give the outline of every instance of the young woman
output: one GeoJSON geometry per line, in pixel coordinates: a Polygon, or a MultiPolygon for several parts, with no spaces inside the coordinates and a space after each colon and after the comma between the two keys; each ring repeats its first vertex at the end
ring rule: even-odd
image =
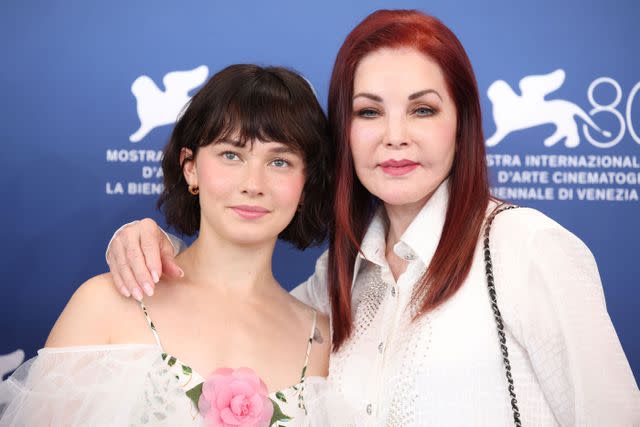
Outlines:
{"type": "MultiPolygon", "coordinates": [[[[360,425],[543,425],[635,425],[640,423],[640,399],[636,383],[608,315],[596,264],[587,247],[575,236],[533,208],[510,209],[494,217],[500,203],[490,198],[477,86],[469,59],[455,35],[437,19],[415,11],[398,10],[373,12],[348,35],[337,56],[329,92],[329,121],[336,149],[334,223],[328,253],[319,258],[313,277],[292,292],[301,300],[332,315],[333,339],[329,383],[360,412],[360,425]],[[486,240],[483,234],[490,222],[494,224],[486,240]]],[[[168,255],[160,263],[159,247],[169,245],[150,222],[125,228],[109,256],[110,265],[134,271],[119,283],[133,290],[151,277],[149,271],[173,270],[168,255]],[[124,252],[144,254],[129,264],[124,252]]]]}
{"type": "Polygon", "coordinates": [[[236,64],[219,72],[195,95],[175,127],[163,159],[165,189],[159,201],[168,222],[185,235],[198,234],[195,242],[175,259],[185,275],[175,279],[163,277],[155,295],[140,302],[124,298],[116,292],[111,273],[90,279],[77,290],[54,326],[44,348],[5,384],[14,396],[0,420],[0,425],[155,425],[180,426],[204,424],[214,426],[298,426],[312,424],[306,409],[315,403],[327,372],[330,343],[327,317],[289,295],[273,277],[270,263],[278,236],[301,248],[324,241],[329,214],[321,195],[326,194],[328,184],[326,167],[331,157],[325,117],[309,84],[300,76],[283,68],[236,64]]]}

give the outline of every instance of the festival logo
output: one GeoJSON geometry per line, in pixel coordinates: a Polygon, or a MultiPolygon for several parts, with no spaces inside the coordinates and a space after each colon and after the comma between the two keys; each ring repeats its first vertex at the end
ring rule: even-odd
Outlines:
{"type": "Polygon", "coordinates": [[[106,150],[106,162],[119,171],[117,176],[113,176],[105,182],[105,193],[110,196],[158,196],[163,190],[161,161],[163,156],[161,148],[167,141],[162,139],[147,137],[151,131],[159,127],[174,124],[188,104],[191,98],[190,94],[206,81],[210,70],[205,64],[185,71],[173,71],[166,73],[162,81],[165,88],[161,89],[150,77],[144,75],[137,77],[131,85],[132,100],[136,103],[137,114],[140,124],[139,128],[129,136],[129,142],[138,143],[146,137],[145,148],[129,148],[111,148],[106,150]]]}
{"type": "Polygon", "coordinates": [[[490,85],[488,92],[488,96],[493,105],[493,116],[496,126],[496,132],[486,141],[486,145],[491,147],[497,145],[511,132],[546,124],[554,124],[556,128],[555,133],[544,140],[544,145],[550,147],[565,139],[565,147],[572,148],[579,146],[580,140],[576,118],[580,119],[606,137],[611,137],[611,132],[601,130],[581,107],[572,102],[560,99],[547,100],[545,97],[560,88],[565,80],[565,72],[561,68],[548,74],[528,76],[522,79],[519,84],[521,95],[516,94],[506,81],[499,80],[490,85]]]}
{"type": "Polygon", "coordinates": [[[130,141],[136,143],[140,141],[152,130],[157,127],[172,124],[176,121],[180,113],[190,100],[189,92],[204,83],[208,75],[208,67],[203,65],[191,70],[168,72],[163,79],[164,91],[162,91],[150,77],[143,75],[137,78],[131,86],[131,91],[136,98],[138,115],[140,122],[140,128],[129,137],[130,141]]]}
{"type": "Polygon", "coordinates": [[[514,200],[567,200],[637,202],[640,179],[640,138],[637,133],[633,113],[634,104],[640,91],[640,81],[629,90],[625,103],[621,105],[624,93],[622,86],[611,77],[599,77],[588,86],[586,96],[592,108],[587,111],[575,102],[551,95],[564,85],[566,75],[564,70],[558,69],[547,74],[526,76],[519,81],[520,94],[515,93],[510,84],[503,80],[497,80],[488,87],[487,95],[492,104],[495,132],[486,141],[487,147],[501,146],[500,151],[487,153],[487,161],[495,176],[498,185],[492,188],[493,195],[501,199],[514,200]],[[552,134],[540,141],[522,140],[528,128],[552,124],[555,128],[552,134]],[[596,99],[595,92],[600,87],[614,91],[614,98],[609,103],[596,99]],[[597,150],[610,149],[624,140],[628,141],[627,147],[612,154],[597,150]],[[540,154],[540,147],[555,148],[547,154],[540,154]],[[585,140],[592,147],[577,149],[585,140]]]}

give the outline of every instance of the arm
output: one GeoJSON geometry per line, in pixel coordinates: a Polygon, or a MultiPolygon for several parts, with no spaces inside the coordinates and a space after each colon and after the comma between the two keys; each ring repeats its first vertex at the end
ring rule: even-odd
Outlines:
{"type": "Polygon", "coordinates": [[[174,259],[175,255],[185,248],[184,243],[175,237],[167,234],[151,219],[148,218],[128,224],[116,231],[108,246],[106,256],[115,287],[126,297],[133,295],[137,300],[141,300],[144,292],[151,297],[155,285],[163,274],[175,278],[180,277],[184,274],[174,259]]]}
{"type": "MultiPolygon", "coordinates": [[[[580,239],[549,219],[538,213],[532,215],[521,208],[521,212],[512,214],[512,219],[521,218],[518,235],[526,234],[518,251],[503,245],[504,271],[511,270],[502,281],[502,285],[513,285],[514,289],[505,291],[514,292],[516,305],[512,311],[513,331],[526,350],[544,395],[560,425],[635,425],[640,422],[640,397],[633,375],[607,311],[600,278],[593,255],[580,239]],[[531,232],[523,232],[525,226],[530,228],[531,232]]],[[[506,227],[503,232],[511,230],[512,238],[501,239],[513,243],[514,227],[506,227]]],[[[512,221],[511,226],[518,226],[517,221],[512,221]]]]}
{"type": "Polygon", "coordinates": [[[328,249],[317,259],[314,273],[304,282],[292,290],[291,294],[299,300],[308,305],[325,314],[330,314],[331,308],[328,293],[327,277],[328,249]]]}

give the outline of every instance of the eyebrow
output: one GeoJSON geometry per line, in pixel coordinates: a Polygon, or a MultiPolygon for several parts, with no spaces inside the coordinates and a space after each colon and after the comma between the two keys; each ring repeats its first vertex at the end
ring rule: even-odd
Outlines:
{"type": "Polygon", "coordinates": [[[242,141],[229,139],[225,139],[217,142],[216,145],[223,144],[228,145],[232,145],[232,146],[241,148],[247,145],[240,142],[242,141]]]}
{"type": "Polygon", "coordinates": [[[279,145],[269,149],[269,152],[274,153],[291,153],[295,154],[298,152],[291,147],[287,145],[279,145]]]}
{"type": "Polygon", "coordinates": [[[418,98],[424,95],[431,93],[435,94],[441,101],[443,100],[439,93],[434,89],[428,89],[410,94],[408,98],[409,100],[413,100],[418,98]]]}
{"type": "MultiPolygon", "coordinates": [[[[414,93],[408,96],[408,100],[413,100],[418,98],[424,95],[431,93],[435,94],[441,100],[443,100],[440,94],[434,89],[426,89],[414,93]]],[[[372,100],[376,102],[381,102],[383,101],[380,96],[369,93],[363,92],[364,93],[359,93],[354,96],[353,99],[354,100],[359,97],[364,97],[372,100]]]]}
{"type": "MultiPolygon", "coordinates": [[[[279,144],[272,147],[268,150],[271,153],[279,154],[290,153],[296,154],[297,152],[295,149],[287,145],[280,143],[276,143],[279,144]]],[[[235,147],[242,148],[246,147],[246,144],[241,143],[241,141],[237,140],[226,139],[218,142],[217,144],[231,145],[235,147]]],[[[272,142],[269,141],[265,143],[272,142]]]]}

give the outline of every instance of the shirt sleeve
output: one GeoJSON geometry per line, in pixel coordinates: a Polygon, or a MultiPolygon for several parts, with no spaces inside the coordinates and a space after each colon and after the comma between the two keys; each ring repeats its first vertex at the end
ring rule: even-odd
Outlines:
{"type": "Polygon", "coordinates": [[[330,305],[328,293],[327,276],[328,254],[328,249],[320,256],[316,262],[314,273],[304,282],[292,290],[291,294],[302,302],[325,314],[330,314],[330,305]]]}
{"type": "MultiPolygon", "coordinates": [[[[538,213],[543,219],[536,218],[520,249],[519,257],[511,265],[519,270],[513,273],[511,283],[515,284],[517,295],[517,311],[513,316],[519,319],[513,333],[524,346],[543,392],[559,424],[565,426],[591,426],[610,425],[623,426],[640,425],[640,395],[633,375],[607,311],[602,285],[593,255],[582,241],[558,224],[538,213]]],[[[518,235],[517,230],[511,230],[512,235],[518,235]]]]}

